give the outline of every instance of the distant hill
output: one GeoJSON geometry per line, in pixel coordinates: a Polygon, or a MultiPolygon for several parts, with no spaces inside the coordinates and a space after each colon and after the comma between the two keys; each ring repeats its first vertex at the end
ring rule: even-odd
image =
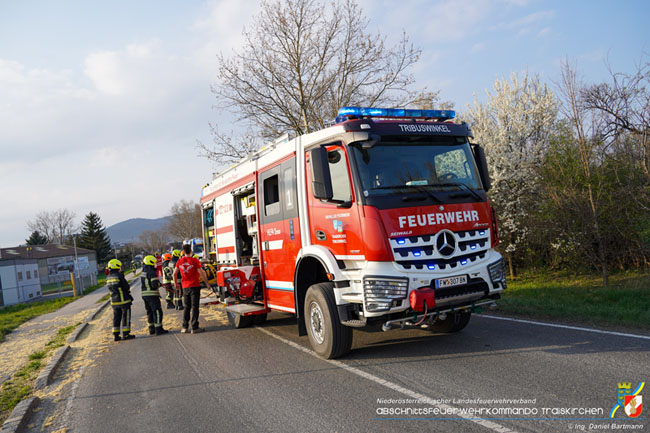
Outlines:
{"type": "Polygon", "coordinates": [[[171,216],[154,219],[136,218],[129,219],[115,224],[106,229],[112,243],[116,243],[123,244],[138,241],[140,234],[144,231],[154,231],[158,230],[170,220],[171,216]]]}

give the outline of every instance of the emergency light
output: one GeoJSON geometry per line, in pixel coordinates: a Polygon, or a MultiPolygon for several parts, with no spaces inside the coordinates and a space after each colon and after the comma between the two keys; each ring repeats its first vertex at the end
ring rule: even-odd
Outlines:
{"type": "Polygon", "coordinates": [[[442,121],[452,119],[455,117],[455,111],[451,110],[430,110],[408,109],[378,108],[370,107],[343,107],[339,109],[338,114],[337,121],[345,121],[347,116],[364,117],[387,117],[410,118],[434,118],[442,121]]]}

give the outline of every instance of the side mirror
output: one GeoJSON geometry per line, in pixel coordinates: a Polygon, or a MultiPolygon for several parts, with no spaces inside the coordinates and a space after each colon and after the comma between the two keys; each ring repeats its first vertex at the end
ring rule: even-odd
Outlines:
{"type": "Polygon", "coordinates": [[[479,144],[471,144],[474,155],[476,160],[479,173],[484,189],[487,192],[491,187],[491,181],[489,175],[487,163],[484,150],[479,144]]]}
{"type": "Polygon", "coordinates": [[[310,161],[312,181],[313,196],[318,199],[325,200],[331,200],[333,196],[333,191],[328,159],[327,150],[323,147],[319,147],[310,151],[310,161]]]}

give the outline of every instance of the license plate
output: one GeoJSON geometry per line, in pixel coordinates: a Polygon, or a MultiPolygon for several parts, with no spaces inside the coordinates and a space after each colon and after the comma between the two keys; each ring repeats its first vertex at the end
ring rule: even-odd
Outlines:
{"type": "Polygon", "coordinates": [[[455,286],[462,285],[467,283],[467,275],[462,275],[460,276],[456,276],[438,279],[435,280],[435,284],[436,288],[442,288],[455,286]]]}

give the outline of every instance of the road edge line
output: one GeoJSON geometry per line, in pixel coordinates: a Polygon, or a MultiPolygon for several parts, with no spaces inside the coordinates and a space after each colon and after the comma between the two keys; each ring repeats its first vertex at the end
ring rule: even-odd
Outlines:
{"type": "MultiPolygon", "coordinates": [[[[455,408],[449,405],[437,403],[434,399],[418,392],[410,390],[399,385],[354,367],[348,365],[340,361],[328,359],[324,359],[317,355],[314,351],[273,333],[261,327],[256,326],[255,328],[272,337],[320,360],[331,364],[347,371],[361,377],[417,400],[425,402],[435,407],[446,410],[455,408]]],[[[483,427],[499,433],[514,433],[515,431],[492,421],[468,416],[458,415],[464,419],[475,423],[483,427]]]]}
{"type": "Polygon", "coordinates": [[[624,337],[650,340],[650,336],[646,336],[642,335],[625,333],[614,331],[601,330],[593,328],[580,327],[576,326],[558,324],[547,322],[542,322],[530,320],[496,316],[481,314],[479,317],[498,320],[511,321],[521,323],[529,324],[573,330],[579,331],[596,333],[624,337]]]}

